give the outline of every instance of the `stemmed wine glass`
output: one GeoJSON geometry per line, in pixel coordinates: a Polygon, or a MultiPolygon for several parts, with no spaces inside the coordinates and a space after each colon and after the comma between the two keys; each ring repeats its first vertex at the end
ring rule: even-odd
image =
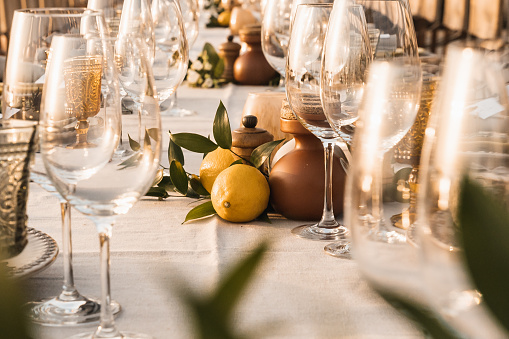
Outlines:
{"type": "Polygon", "coordinates": [[[293,0],[267,0],[264,8],[261,33],[262,39],[262,50],[268,62],[280,75],[280,82],[279,86],[282,90],[284,88],[286,73],[286,59],[288,52],[288,45],[290,37],[290,28],[292,17],[292,4],[293,0]]]}
{"type": "Polygon", "coordinates": [[[325,183],[324,206],[322,218],[317,224],[301,226],[293,229],[292,233],[299,237],[316,240],[337,240],[345,238],[348,232],[346,228],[335,220],[332,201],[332,161],[334,146],[340,139],[338,134],[333,130],[325,117],[320,99],[320,71],[322,59],[322,49],[328,24],[329,17],[332,9],[332,4],[302,4],[297,7],[289,44],[286,68],[286,91],[289,104],[295,116],[302,124],[307,129],[320,139],[324,147],[325,171],[325,183]]]}
{"type": "MultiPolygon", "coordinates": [[[[419,64],[417,40],[409,7],[406,1],[402,0],[362,0],[356,2],[362,6],[368,29],[368,34],[370,39],[371,49],[373,56],[373,60],[382,60],[393,61],[405,64],[419,64]]],[[[344,127],[345,117],[339,107],[344,108],[338,95],[333,91],[329,90],[330,95],[327,97],[323,96],[325,112],[332,127],[344,138],[348,141],[348,135],[353,133],[351,126],[344,127]]],[[[347,245],[345,248],[345,242],[340,242],[327,245],[324,249],[326,253],[335,256],[342,256],[344,251],[349,249],[347,245]]],[[[343,79],[340,77],[329,82],[329,86],[332,88],[343,79]]],[[[387,234],[399,238],[400,242],[406,240],[397,232],[387,234]]],[[[379,224],[385,229],[385,222],[379,224]]],[[[358,103],[355,100],[350,102],[358,103]]],[[[329,55],[334,58],[333,54],[329,55]]]]}
{"type": "MultiPolygon", "coordinates": [[[[476,288],[464,264],[464,248],[460,235],[462,231],[461,218],[458,214],[462,180],[466,177],[490,192],[506,209],[509,201],[508,186],[509,170],[507,161],[509,150],[506,146],[508,137],[508,100],[501,64],[474,46],[454,44],[448,46],[442,79],[432,110],[425,137],[420,166],[421,170],[417,206],[418,248],[422,256],[425,290],[432,306],[452,327],[466,338],[507,338],[486,307],[484,296],[476,288]]],[[[477,225],[483,229],[493,227],[488,223],[477,225]]]]}
{"type": "Polygon", "coordinates": [[[151,9],[155,35],[155,56],[152,65],[158,96],[159,104],[167,99],[174,93],[177,86],[181,84],[187,72],[189,57],[189,49],[183,20],[177,0],[152,0],[152,5],[151,9]]]}
{"type": "MultiPolygon", "coordinates": [[[[336,2],[333,7],[325,40],[321,72],[321,79],[320,90],[323,109],[329,123],[341,138],[338,142],[344,143],[342,149],[347,149],[346,144],[351,144],[352,135],[351,126],[358,118],[358,108],[363,93],[367,75],[367,70],[372,61],[372,53],[363,9],[360,5],[356,5],[351,1],[336,2]]],[[[350,258],[350,240],[345,239],[334,243],[334,249],[326,251],[337,257],[350,258]]]]}
{"type": "MultiPolygon", "coordinates": [[[[197,0],[178,0],[180,8],[180,14],[182,17],[184,23],[186,39],[187,39],[188,49],[192,47],[198,37],[199,29],[199,5],[197,0]]],[[[195,115],[196,112],[178,106],[177,95],[176,89],[170,97],[170,108],[161,112],[162,115],[171,116],[176,116],[181,117],[195,115]]],[[[176,18],[172,18],[172,21],[176,21],[176,18]]]]}
{"type": "MultiPolygon", "coordinates": [[[[90,10],[72,8],[62,9],[31,9],[15,11],[11,31],[14,38],[9,47],[6,71],[3,106],[3,119],[39,120],[40,106],[43,90],[44,77],[51,41],[56,34],[78,34],[84,27],[84,23],[91,26],[86,29],[98,30],[97,22],[84,19],[100,15],[90,10]]],[[[64,275],[62,290],[60,294],[53,298],[27,303],[26,309],[31,320],[38,323],[55,326],[85,323],[98,320],[100,311],[99,301],[84,296],[79,293],[74,284],[72,257],[72,246],[70,205],[61,197],[47,177],[45,170],[39,155],[37,155],[31,173],[31,179],[40,185],[46,190],[54,194],[60,199],[62,219],[62,244],[64,275]]],[[[112,303],[114,313],[120,312],[120,305],[112,303]]]]}
{"type": "MultiPolygon", "coordinates": [[[[130,42],[141,56],[138,64],[128,64],[139,79],[141,98],[140,114],[131,118],[121,116],[119,88],[113,46],[106,40],[88,32],[84,34],[55,36],[52,42],[41,106],[41,152],[49,177],[62,196],[74,207],[94,222],[99,233],[101,261],[101,277],[102,297],[100,325],[93,334],[80,334],[72,338],[149,338],[149,336],[135,333],[120,333],[114,322],[110,302],[110,241],[112,226],[118,215],[126,214],[152,184],[159,164],[161,141],[161,129],[159,112],[148,49],[143,38],[133,35],[130,42]],[[137,138],[139,147],[133,146],[131,152],[116,153],[122,129],[124,136],[142,134],[137,138]]],[[[103,17],[96,17],[101,24],[106,25],[103,17]]]]}

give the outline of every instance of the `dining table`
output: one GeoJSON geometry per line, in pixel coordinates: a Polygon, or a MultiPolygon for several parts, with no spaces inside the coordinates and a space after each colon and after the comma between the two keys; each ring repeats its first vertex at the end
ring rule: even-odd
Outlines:
{"type": "MultiPolygon", "coordinates": [[[[184,295],[190,293],[205,296],[212,292],[233,266],[250,253],[262,242],[268,242],[268,250],[232,316],[232,322],[236,333],[249,333],[252,338],[392,338],[424,338],[425,334],[419,327],[381,297],[363,277],[355,259],[341,259],[326,255],[323,249],[327,242],[300,239],[291,234],[291,228],[301,225],[302,221],[290,220],[278,215],[272,215],[271,222],[255,221],[244,223],[232,223],[215,216],[184,223],[186,214],[201,201],[174,193],[164,200],[145,196],[126,214],[118,217],[114,227],[111,245],[111,285],[112,297],[123,309],[115,318],[120,330],[146,333],[157,339],[195,338],[193,314],[186,303],[184,295]]],[[[162,115],[163,145],[160,164],[168,166],[167,153],[170,133],[189,132],[205,136],[212,135],[212,128],[217,106],[221,100],[227,109],[233,131],[240,126],[244,104],[249,93],[278,90],[267,86],[244,86],[230,83],[220,88],[191,88],[184,82],[177,90],[178,105],[196,113],[187,117],[162,115]]],[[[96,297],[100,296],[99,240],[93,223],[78,211],[72,210],[72,244],[75,285],[82,294],[96,297]]],[[[34,183],[30,183],[27,213],[29,218],[28,226],[50,235],[60,246],[62,239],[59,199],[34,183]]],[[[52,265],[27,277],[28,298],[34,300],[54,296],[60,292],[63,276],[62,254],[60,253],[52,265]]],[[[61,339],[81,332],[94,331],[96,324],[56,327],[33,324],[30,330],[33,339],[61,339]]],[[[198,38],[191,50],[191,59],[195,58],[207,41],[217,48],[231,32],[226,28],[202,28],[198,38]]],[[[184,151],[186,171],[198,174],[203,154],[184,151]]],[[[124,114],[123,119],[136,119],[135,115],[124,114]]]]}

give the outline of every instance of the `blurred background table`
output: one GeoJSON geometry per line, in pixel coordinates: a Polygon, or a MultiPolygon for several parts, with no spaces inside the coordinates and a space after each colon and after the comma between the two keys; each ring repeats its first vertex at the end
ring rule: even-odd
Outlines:
{"type": "MultiPolygon", "coordinates": [[[[271,223],[253,222],[245,224],[233,224],[214,217],[181,225],[188,211],[197,203],[193,199],[172,196],[164,201],[145,197],[125,216],[120,217],[114,228],[111,250],[112,256],[112,297],[122,305],[124,311],[117,317],[118,328],[152,334],[156,339],[175,338],[193,338],[192,320],[177,291],[192,289],[205,293],[215,287],[221,276],[236,262],[263,240],[270,240],[271,244],[265,260],[234,316],[235,325],[242,331],[249,331],[259,338],[424,338],[423,333],[368,286],[361,276],[355,261],[332,258],[323,253],[324,242],[314,242],[296,238],[289,231],[300,222],[277,218],[271,223]]],[[[207,135],[212,134],[212,123],[219,100],[223,101],[229,113],[232,129],[239,127],[243,107],[248,93],[269,90],[265,87],[249,87],[230,84],[220,89],[194,89],[184,84],[178,89],[179,106],[196,111],[196,115],[185,117],[163,117],[163,132],[192,132],[207,135]]],[[[94,225],[79,213],[74,210],[72,215],[75,285],[85,296],[99,295],[99,244],[94,225]]],[[[28,212],[30,226],[47,233],[61,243],[61,231],[58,200],[33,183],[30,188],[28,212]]],[[[63,272],[60,255],[54,264],[44,271],[28,279],[31,300],[58,294],[63,272]]],[[[46,327],[34,325],[32,332],[35,339],[60,339],[87,329],[92,330],[96,325],[61,328],[46,327]]],[[[226,41],[227,29],[204,29],[200,35],[191,52],[192,59],[198,54],[206,41],[216,46],[226,41]]],[[[186,153],[186,170],[197,174],[202,155],[186,153]]],[[[165,133],[163,145],[162,162],[167,164],[166,156],[169,136],[165,133]]],[[[136,119],[131,115],[124,115],[124,119],[136,119]]]]}

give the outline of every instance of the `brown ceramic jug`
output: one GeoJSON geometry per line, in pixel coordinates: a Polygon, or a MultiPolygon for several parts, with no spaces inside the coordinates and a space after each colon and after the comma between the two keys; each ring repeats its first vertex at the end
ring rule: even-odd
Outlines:
{"type": "MultiPolygon", "coordinates": [[[[303,127],[299,121],[286,119],[281,117],[281,131],[293,134],[295,141],[295,148],[276,162],[270,173],[269,182],[271,194],[270,201],[274,209],[288,219],[301,220],[319,221],[323,213],[325,173],[324,162],[324,151],[322,143],[313,134],[303,127]]],[[[333,204],[336,217],[343,212],[343,201],[344,187],[346,175],[340,161],[340,156],[335,151],[333,162],[333,204]]]]}
{"type": "Polygon", "coordinates": [[[238,57],[234,64],[234,80],[243,85],[268,85],[270,80],[276,76],[276,72],[267,61],[263,53],[261,43],[261,25],[254,25],[252,26],[247,26],[241,29],[239,35],[241,41],[246,44],[246,52],[238,57]]]}

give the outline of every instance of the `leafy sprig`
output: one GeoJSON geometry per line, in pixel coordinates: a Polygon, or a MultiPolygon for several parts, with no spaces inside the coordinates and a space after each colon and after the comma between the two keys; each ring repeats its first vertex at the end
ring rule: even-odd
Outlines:
{"type": "MultiPolygon", "coordinates": [[[[217,214],[210,201],[210,193],[203,186],[200,181],[198,176],[187,171],[184,169],[185,162],[183,149],[196,153],[206,154],[215,150],[219,147],[227,149],[240,159],[231,164],[246,163],[258,169],[269,159],[274,149],[284,141],[284,139],[269,142],[259,146],[253,150],[249,160],[235,153],[232,149],[232,136],[230,123],[227,111],[221,100],[216,111],[213,124],[213,139],[194,133],[172,133],[169,130],[170,138],[168,150],[168,156],[169,168],[161,168],[158,173],[155,181],[153,185],[146,195],[165,199],[170,197],[173,192],[187,197],[208,200],[193,208],[186,216],[184,223],[189,221],[204,218],[217,214]],[[166,175],[164,170],[168,170],[166,175]]],[[[270,222],[265,212],[257,219],[270,222]]]]}

